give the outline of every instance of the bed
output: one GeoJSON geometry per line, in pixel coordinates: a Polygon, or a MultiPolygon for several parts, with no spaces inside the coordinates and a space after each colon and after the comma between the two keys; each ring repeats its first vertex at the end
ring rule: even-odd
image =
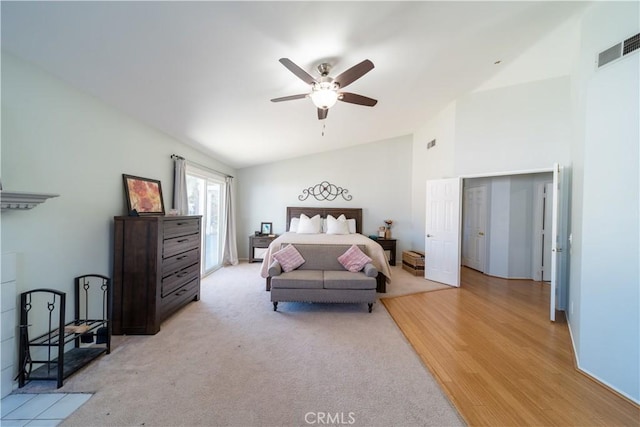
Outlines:
{"type": "Polygon", "coordinates": [[[273,260],[272,255],[287,244],[293,243],[316,244],[353,244],[365,246],[365,252],[372,260],[373,264],[379,272],[378,281],[378,292],[386,292],[386,284],[391,282],[391,268],[382,246],[375,241],[362,234],[362,208],[331,208],[309,207],[287,207],[286,214],[286,232],[272,241],[264,255],[260,273],[263,278],[267,279],[267,290],[270,290],[268,278],[268,269],[273,260]],[[337,219],[343,214],[347,220],[355,220],[355,233],[345,234],[329,234],[325,233],[309,234],[301,234],[289,231],[293,218],[299,218],[303,214],[312,219],[317,214],[323,219],[330,215],[337,219]]]}

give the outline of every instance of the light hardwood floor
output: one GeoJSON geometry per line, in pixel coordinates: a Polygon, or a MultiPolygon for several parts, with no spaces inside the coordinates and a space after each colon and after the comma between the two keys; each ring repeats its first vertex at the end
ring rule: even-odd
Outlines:
{"type": "Polygon", "coordinates": [[[576,370],[567,323],[562,315],[556,323],[549,322],[549,285],[527,280],[508,280],[491,277],[463,267],[460,287],[381,300],[411,344],[469,425],[506,426],[587,426],[640,425],[640,408],[576,370]]]}

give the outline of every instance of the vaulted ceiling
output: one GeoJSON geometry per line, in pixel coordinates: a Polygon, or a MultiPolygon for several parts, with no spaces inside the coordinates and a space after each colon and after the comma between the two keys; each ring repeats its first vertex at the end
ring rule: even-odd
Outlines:
{"type": "Polygon", "coordinates": [[[238,168],[410,134],[452,100],[474,88],[500,70],[495,61],[507,64],[535,41],[585,6],[580,2],[486,2],[482,1],[362,2],[2,2],[2,49],[34,64],[75,87],[94,96],[137,119],[238,168]],[[347,90],[379,100],[373,108],[338,102],[329,112],[327,120],[320,121],[309,98],[273,104],[269,99],[307,92],[309,87],[277,61],[285,56],[316,77],[316,66],[324,61],[333,65],[333,76],[368,58],[376,65],[373,70],[349,86],[347,90]]]}

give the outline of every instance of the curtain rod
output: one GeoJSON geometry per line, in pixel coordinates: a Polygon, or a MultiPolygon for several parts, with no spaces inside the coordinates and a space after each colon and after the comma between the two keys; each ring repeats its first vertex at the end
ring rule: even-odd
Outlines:
{"type": "Polygon", "coordinates": [[[189,163],[196,166],[201,168],[229,178],[234,178],[234,177],[230,175],[211,168],[207,166],[188,160],[181,156],[172,153],[171,158],[174,159],[179,159],[184,160],[189,163]]]}

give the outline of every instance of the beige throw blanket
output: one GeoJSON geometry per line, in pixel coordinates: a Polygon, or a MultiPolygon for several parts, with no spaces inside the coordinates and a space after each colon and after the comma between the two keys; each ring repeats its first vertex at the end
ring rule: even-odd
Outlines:
{"type": "Polygon", "coordinates": [[[342,244],[351,245],[353,244],[365,246],[365,252],[372,260],[373,266],[386,277],[386,281],[390,283],[391,275],[391,269],[388,261],[383,249],[377,242],[361,234],[350,234],[346,235],[330,234],[302,234],[287,232],[272,241],[264,255],[260,273],[263,278],[268,278],[268,268],[272,261],[272,255],[283,247],[283,245],[291,243],[308,244],[342,244]]]}

